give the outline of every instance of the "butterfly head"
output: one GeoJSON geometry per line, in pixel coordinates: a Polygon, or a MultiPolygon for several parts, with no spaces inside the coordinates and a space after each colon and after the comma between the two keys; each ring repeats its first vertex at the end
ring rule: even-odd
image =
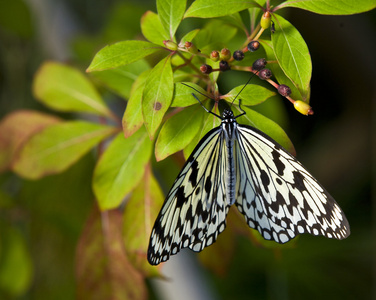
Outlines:
{"type": "Polygon", "coordinates": [[[233,121],[235,118],[233,112],[229,109],[225,109],[223,112],[222,120],[227,121],[233,121]]]}

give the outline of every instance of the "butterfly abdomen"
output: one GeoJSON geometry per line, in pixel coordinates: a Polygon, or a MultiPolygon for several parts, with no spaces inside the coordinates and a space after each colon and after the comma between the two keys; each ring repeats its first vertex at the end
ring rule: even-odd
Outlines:
{"type": "Polygon", "coordinates": [[[234,150],[235,136],[235,132],[237,124],[235,120],[230,115],[222,121],[222,126],[223,132],[226,148],[226,160],[225,171],[226,169],[225,183],[226,197],[229,204],[230,205],[234,204],[236,200],[235,189],[236,180],[235,163],[234,150]]]}

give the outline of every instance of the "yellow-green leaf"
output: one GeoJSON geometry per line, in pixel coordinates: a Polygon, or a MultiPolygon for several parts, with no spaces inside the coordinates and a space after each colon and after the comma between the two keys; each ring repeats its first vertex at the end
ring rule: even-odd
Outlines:
{"type": "Polygon", "coordinates": [[[152,144],[146,131],[143,127],[130,137],[125,139],[122,133],[119,133],[115,139],[111,143],[101,157],[94,171],[93,184],[93,189],[97,198],[100,208],[103,210],[114,208],[120,205],[124,197],[135,188],[141,179],[145,171],[145,167],[150,158],[152,150],[152,144]]]}
{"type": "Polygon", "coordinates": [[[170,106],[172,101],[174,86],[170,55],[162,60],[153,68],[148,77],[144,88],[142,102],[142,111],[145,126],[152,140],[161,123],[164,115],[170,106]]]}
{"type": "Polygon", "coordinates": [[[37,179],[47,175],[59,173],[65,170],[74,163],[86,153],[95,145],[105,138],[117,131],[114,127],[81,121],[71,121],[50,126],[32,136],[23,146],[13,166],[13,170],[21,176],[30,179],[37,179]]]}
{"type": "Polygon", "coordinates": [[[70,112],[86,112],[108,117],[114,118],[112,113],[103,101],[101,97],[90,81],[79,71],[69,66],[53,62],[47,62],[42,65],[37,72],[36,76],[33,83],[33,91],[36,98],[45,105],[57,111],[70,112]]]}

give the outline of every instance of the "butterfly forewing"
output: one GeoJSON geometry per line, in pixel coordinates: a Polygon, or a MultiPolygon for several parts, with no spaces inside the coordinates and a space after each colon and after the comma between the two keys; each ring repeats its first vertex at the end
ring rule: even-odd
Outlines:
{"type": "Polygon", "coordinates": [[[153,266],[167,260],[172,255],[187,247],[195,251],[200,251],[215,242],[219,233],[225,229],[228,210],[231,204],[235,202],[238,209],[245,217],[247,224],[260,232],[265,239],[285,243],[299,234],[306,233],[340,239],[346,238],[350,233],[348,221],[336,202],[308,171],[290,154],[277,143],[260,131],[249,126],[238,124],[232,112],[225,109],[221,126],[215,128],[205,135],[193,151],[174,183],[158,216],[151,234],[148,252],[148,260],[153,266]]]}
{"type": "Polygon", "coordinates": [[[148,252],[148,259],[151,264],[155,265],[167,260],[172,254],[176,254],[180,249],[188,247],[197,252],[216,241],[218,234],[224,230],[226,225],[226,217],[229,206],[226,201],[225,188],[223,179],[226,171],[226,149],[221,126],[210,131],[195,148],[182,170],[175,181],[157,218],[151,235],[148,252]]]}
{"type": "Polygon", "coordinates": [[[304,167],[290,154],[278,144],[261,132],[251,127],[243,125],[237,125],[237,139],[238,143],[235,148],[237,155],[237,167],[241,175],[238,178],[237,200],[236,204],[238,208],[244,215],[249,226],[258,230],[265,239],[275,241],[279,243],[284,243],[295,237],[297,234],[306,233],[340,239],[346,238],[349,234],[349,223],[336,202],[330,195],[304,167]]]}

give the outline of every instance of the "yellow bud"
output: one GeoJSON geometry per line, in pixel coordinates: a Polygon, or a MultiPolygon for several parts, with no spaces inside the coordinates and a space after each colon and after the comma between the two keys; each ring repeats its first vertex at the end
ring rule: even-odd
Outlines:
{"type": "Polygon", "coordinates": [[[262,17],[260,23],[261,27],[264,29],[266,29],[270,27],[271,21],[271,16],[269,12],[265,12],[262,17]]]}
{"type": "Polygon", "coordinates": [[[178,49],[178,45],[175,43],[169,40],[164,40],[163,42],[166,48],[170,50],[176,51],[178,49]]]}
{"type": "Polygon", "coordinates": [[[301,114],[306,115],[312,115],[313,113],[313,111],[309,104],[300,100],[298,100],[294,102],[294,106],[296,110],[300,112],[301,114]]]}
{"type": "Polygon", "coordinates": [[[219,52],[217,51],[212,51],[210,55],[210,59],[215,62],[217,62],[219,59],[219,52]]]}
{"type": "Polygon", "coordinates": [[[195,54],[199,53],[199,51],[195,45],[193,43],[189,42],[185,42],[185,48],[191,53],[195,54]]]}
{"type": "Polygon", "coordinates": [[[226,49],[228,48],[223,48],[220,52],[219,57],[221,61],[227,61],[231,58],[231,54],[230,50],[226,49]]]}

